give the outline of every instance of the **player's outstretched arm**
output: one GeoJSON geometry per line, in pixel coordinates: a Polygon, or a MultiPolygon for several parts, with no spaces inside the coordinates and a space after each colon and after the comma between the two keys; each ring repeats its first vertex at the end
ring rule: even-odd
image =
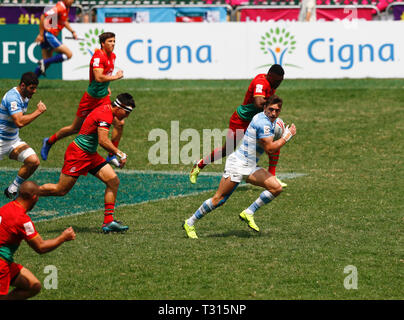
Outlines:
{"type": "Polygon", "coordinates": [[[40,254],[43,254],[51,251],[55,249],[60,246],[63,242],[74,240],[76,236],[74,231],[72,227],[70,227],[65,230],[57,237],[53,239],[45,240],[43,240],[41,236],[39,234],[35,237],[32,239],[27,241],[30,247],[35,251],[40,254]]]}
{"type": "Polygon", "coordinates": [[[37,105],[37,109],[33,112],[30,114],[23,114],[22,112],[18,112],[12,115],[11,118],[12,116],[13,121],[18,128],[22,128],[30,123],[46,111],[46,106],[41,100],[37,105]]]}

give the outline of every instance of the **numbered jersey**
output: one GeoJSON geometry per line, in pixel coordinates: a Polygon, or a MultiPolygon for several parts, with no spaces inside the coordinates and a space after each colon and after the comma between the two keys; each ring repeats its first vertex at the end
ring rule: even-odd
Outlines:
{"type": "Polygon", "coordinates": [[[70,8],[65,5],[63,1],[59,1],[56,5],[49,10],[44,13],[45,17],[49,19],[49,21],[47,21],[45,26],[45,30],[51,33],[56,36],[57,36],[64,27],[66,22],[68,18],[70,8]]]}
{"type": "Polygon", "coordinates": [[[29,99],[27,98],[23,99],[15,86],[5,94],[1,102],[0,111],[0,140],[13,140],[17,138],[19,130],[15,124],[11,116],[14,114],[21,112],[24,114],[27,111],[29,99]]]}
{"type": "Polygon", "coordinates": [[[103,75],[107,75],[109,76],[113,74],[116,56],[113,52],[108,56],[104,51],[100,49],[96,49],[90,63],[89,78],[90,82],[87,91],[90,96],[97,98],[101,98],[108,95],[109,80],[108,82],[96,82],[94,75],[94,69],[103,69],[103,75]]]}
{"type": "Polygon", "coordinates": [[[113,119],[113,114],[111,109],[111,105],[103,105],[93,110],[86,118],[77,136],[74,141],[77,146],[81,149],[87,152],[91,153],[95,153],[97,149],[98,145],[98,127],[108,131],[112,123],[113,119]]]}
{"type": "Polygon", "coordinates": [[[243,100],[243,105],[253,104],[254,102],[254,97],[259,96],[263,96],[261,97],[267,98],[275,94],[276,90],[271,88],[270,84],[267,79],[265,74],[258,74],[251,82],[245,95],[244,102],[243,100]]]}
{"type": "Polygon", "coordinates": [[[234,154],[240,160],[241,160],[244,166],[249,167],[256,166],[258,162],[260,157],[264,152],[264,148],[260,145],[259,140],[260,139],[269,137],[274,136],[276,122],[272,123],[268,117],[263,113],[265,112],[261,112],[254,116],[247,129],[240,145],[234,154]]]}
{"type": "Polygon", "coordinates": [[[16,201],[12,201],[0,208],[0,258],[11,263],[14,259],[13,258],[15,252],[18,248],[22,240],[30,240],[37,236],[38,234],[32,221],[26,213],[26,210],[16,201]]]}

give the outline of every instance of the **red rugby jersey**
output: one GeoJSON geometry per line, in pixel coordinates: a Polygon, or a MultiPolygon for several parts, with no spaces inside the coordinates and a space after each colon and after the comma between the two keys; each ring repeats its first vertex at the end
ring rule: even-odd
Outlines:
{"type": "Polygon", "coordinates": [[[98,127],[102,128],[108,131],[113,121],[113,114],[111,109],[111,105],[102,105],[93,110],[86,118],[77,136],[73,141],[83,150],[92,153],[96,152],[98,145],[98,127]]]}
{"type": "Polygon", "coordinates": [[[70,7],[66,7],[65,3],[63,1],[59,1],[56,5],[49,10],[44,13],[44,14],[46,18],[50,17],[50,22],[45,24],[45,30],[51,33],[56,36],[57,36],[64,27],[66,22],[68,18],[70,7]]]}
{"type": "Polygon", "coordinates": [[[89,77],[89,85],[87,91],[91,96],[97,98],[101,97],[105,97],[108,93],[109,81],[100,83],[95,80],[93,69],[103,69],[103,75],[107,75],[109,76],[113,74],[115,61],[116,57],[115,53],[111,52],[109,56],[101,49],[96,49],[92,57],[90,62],[89,77]]]}
{"type": "Polygon", "coordinates": [[[13,262],[13,257],[22,240],[30,240],[37,236],[38,234],[30,217],[27,215],[24,207],[16,201],[12,201],[0,208],[0,258],[9,262],[13,262]]]}
{"type": "Polygon", "coordinates": [[[252,104],[254,103],[254,97],[257,96],[261,96],[267,98],[275,94],[276,90],[271,88],[271,86],[266,77],[268,75],[264,74],[258,74],[251,82],[245,95],[244,102],[243,100],[243,105],[252,104]]]}

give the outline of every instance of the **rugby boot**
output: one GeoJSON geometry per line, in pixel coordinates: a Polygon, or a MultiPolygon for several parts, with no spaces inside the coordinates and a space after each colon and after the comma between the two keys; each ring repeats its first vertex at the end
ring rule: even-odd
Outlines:
{"type": "Polygon", "coordinates": [[[113,220],[112,222],[108,223],[102,225],[102,230],[104,233],[117,232],[123,232],[128,230],[129,228],[128,226],[124,226],[120,221],[113,220]]]}
{"type": "Polygon", "coordinates": [[[246,222],[249,227],[253,230],[257,232],[259,232],[260,229],[259,228],[256,224],[254,220],[254,219],[253,215],[249,214],[246,213],[246,211],[242,211],[244,212],[240,213],[239,217],[242,221],[246,222]]]}
{"type": "Polygon", "coordinates": [[[187,222],[187,220],[186,219],[183,225],[183,229],[187,232],[186,233],[189,238],[196,239],[198,238],[195,230],[195,226],[189,226],[187,222]]]}

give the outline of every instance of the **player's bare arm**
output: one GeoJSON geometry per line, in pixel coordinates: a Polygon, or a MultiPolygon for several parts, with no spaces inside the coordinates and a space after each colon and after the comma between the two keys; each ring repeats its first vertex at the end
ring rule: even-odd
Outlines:
{"type": "Polygon", "coordinates": [[[273,137],[269,137],[260,139],[259,141],[262,146],[267,154],[269,154],[273,153],[277,151],[287,143],[296,133],[296,128],[294,124],[293,123],[290,127],[286,127],[284,132],[281,138],[275,141],[273,141],[273,137]]]}
{"type": "Polygon", "coordinates": [[[37,37],[36,38],[35,42],[38,43],[42,43],[44,40],[44,33],[45,29],[44,26],[45,16],[43,13],[40,18],[39,29],[39,33],[37,37]]]}
{"type": "Polygon", "coordinates": [[[119,161],[121,165],[121,169],[126,163],[127,159],[127,155],[116,147],[113,144],[108,135],[109,131],[104,128],[99,127],[101,128],[98,128],[98,141],[100,146],[104,148],[108,152],[118,156],[119,157],[119,161]]]}
{"type": "Polygon", "coordinates": [[[66,20],[65,24],[65,28],[72,33],[73,38],[76,40],[77,40],[78,36],[77,38],[77,33],[73,30],[68,20],[67,22],[66,20]]]}
{"type": "Polygon", "coordinates": [[[21,112],[16,113],[11,116],[13,120],[13,121],[18,128],[22,128],[30,123],[46,111],[46,106],[41,100],[37,105],[37,109],[33,112],[29,114],[24,114],[21,112]]]}
{"type": "Polygon", "coordinates": [[[262,110],[263,110],[264,106],[265,106],[266,100],[264,96],[254,96],[254,106],[259,109],[262,110]]]}
{"type": "Polygon", "coordinates": [[[40,254],[43,254],[51,251],[55,249],[60,246],[63,242],[74,240],[76,236],[74,231],[72,227],[68,227],[70,228],[65,229],[59,236],[53,239],[45,240],[43,240],[41,236],[39,234],[35,237],[32,239],[27,241],[30,247],[36,252],[40,254]]]}
{"type": "Polygon", "coordinates": [[[102,83],[103,82],[107,82],[117,80],[122,78],[123,76],[123,72],[124,71],[120,70],[114,75],[104,75],[103,73],[104,69],[102,68],[97,68],[93,70],[95,81],[102,83]]]}

